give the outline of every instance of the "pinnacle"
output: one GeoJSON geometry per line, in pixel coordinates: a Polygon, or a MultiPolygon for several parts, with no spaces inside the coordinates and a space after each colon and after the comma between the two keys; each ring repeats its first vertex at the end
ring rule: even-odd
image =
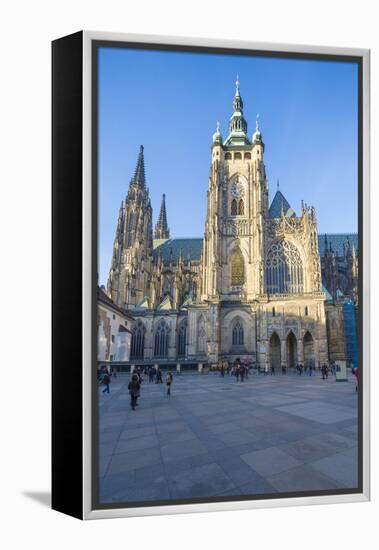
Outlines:
{"type": "Polygon", "coordinates": [[[137,161],[137,163],[133,180],[133,183],[139,185],[144,188],[146,184],[145,176],[144,155],[144,149],[143,145],[141,145],[137,161]]]}

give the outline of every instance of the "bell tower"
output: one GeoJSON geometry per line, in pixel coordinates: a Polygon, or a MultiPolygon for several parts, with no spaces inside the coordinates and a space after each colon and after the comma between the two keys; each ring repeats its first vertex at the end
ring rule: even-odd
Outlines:
{"type": "Polygon", "coordinates": [[[227,301],[249,301],[264,293],[264,245],[265,221],[268,215],[268,194],[266,174],[264,163],[264,144],[257,117],[256,128],[250,141],[247,132],[248,126],[243,113],[243,102],[240,92],[240,84],[237,77],[235,95],[233,101],[233,112],[229,122],[229,134],[224,142],[221,134],[219,124],[213,137],[212,152],[212,161],[208,185],[207,201],[207,214],[203,250],[203,299],[227,301]]]}

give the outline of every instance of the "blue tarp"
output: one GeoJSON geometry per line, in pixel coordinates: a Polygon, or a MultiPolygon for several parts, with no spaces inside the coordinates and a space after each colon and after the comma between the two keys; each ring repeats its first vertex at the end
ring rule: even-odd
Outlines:
{"type": "Polygon", "coordinates": [[[358,360],[358,340],[357,336],[356,313],[356,309],[353,300],[349,299],[344,302],[343,309],[344,326],[346,349],[346,355],[348,363],[351,363],[355,367],[359,367],[358,360]]]}

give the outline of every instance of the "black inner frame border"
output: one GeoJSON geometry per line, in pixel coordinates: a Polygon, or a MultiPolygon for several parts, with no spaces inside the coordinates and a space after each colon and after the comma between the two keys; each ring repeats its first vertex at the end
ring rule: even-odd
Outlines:
{"type": "Polygon", "coordinates": [[[363,290],[363,144],[363,56],[354,55],[291,52],[271,50],[259,50],[228,47],[214,47],[120,41],[106,40],[91,40],[92,65],[91,70],[91,119],[92,127],[91,131],[92,207],[92,231],[91,240],[92,256],[91,291],[92,295],[91,366],[93,370],[91,374],[91,400],[92,420],[91,424],[92,510],[122,509],[193,504],[251,501],[307,497],[317,497],[363,493],[363,384],[364,376],[363,359],[363,310],[362,306],[363,290]],[[358,286],[358,309],[357,322],[359,369],[358,400],[358,483],[356,488],[299,492],[266,493],[259,495],[245,495],[209,497],[202,498],[110,503],[99,503],[98,452],[98,420],[99,416],[97,382],[95,374],[97,370],[97,289],[98,257],[98,86],[99,73],[98,68],[98,56],[100,48],[126,49],[223,55],[303,60],[310,60],[353,63],[357,65],[358,75],[357,81],[358,89],[358,171],[357,175],[358,189],[358,262],[359,275],[358,286]]]}

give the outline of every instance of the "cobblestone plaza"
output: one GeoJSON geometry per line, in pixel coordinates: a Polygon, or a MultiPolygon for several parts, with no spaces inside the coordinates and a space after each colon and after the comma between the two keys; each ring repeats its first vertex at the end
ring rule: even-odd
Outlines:
{"type": "Polygon", "coordinates": [[[112,381],[110,395],[99,393],[99,495],[101,503],[160,501],[243,495],[264,495],[292,492],[355,489],[358,483],[358,452],[357,395],[353,376],[346,382],[336,382],[333,376],[323,381],[320,375],[313,376],[292,374],[271,376],[252,374],[243,383],[237,382],[234,376],[212,374],[184,373],[174,378],[171,398],[167,398],[165,385],[143,381],[138,409],[130,410],[128,388],[129,374],[122,374],[112,381]]]}

